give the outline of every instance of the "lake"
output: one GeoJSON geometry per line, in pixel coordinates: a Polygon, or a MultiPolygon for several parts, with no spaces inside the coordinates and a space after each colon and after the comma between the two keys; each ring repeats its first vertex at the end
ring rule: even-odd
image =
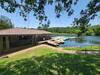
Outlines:
{"type": "Polygon", "coordinates": [[[59,45],[61,47],[73,47],[71,46],[76,47],[76,46],[79,47],[85,46],[96,45],[100,45],[100,36],[83,36],[79,38],[74,35],[55,35],[52,37],[59,36],[69,38],[67,37],[71,38],[69,37],[76,37],[74,39],[66,40],[65,39],[64,43],[59,45]]]}

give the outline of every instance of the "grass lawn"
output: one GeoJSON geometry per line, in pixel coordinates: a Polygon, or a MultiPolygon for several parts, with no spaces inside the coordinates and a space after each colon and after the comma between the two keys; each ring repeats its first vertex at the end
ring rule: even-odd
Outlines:
{"type": "Polygon", "coordinates": [[[43,48],[38,48],[30,50],[28,50],[22,53],[16,53],[15,55],[11,56],[8,58],[0,58],[0,64],[4,64],[10,62],[23,59],[27,58],[31,58],[33,56],[41,56],[52,53],[55,53],[56,51],[49,48],[47,48],[41,47],[43,48]]]}
{"type": "Polygon", "coordinates": [[[65,50],[100,50],[100,46],[87,46],[83,47],[67,47],[63,49],[65,50]]]}
{"type": "Polygon", "coordinates": [[[66,54],[54,51],[54,50],[50,48],[40,47],[42,48],[37,48],[34,50],[35,49],[29,50],[29,51],[14,55],[14,56],[7,58],[0,58],[0,75],[100,75],[100,57],[98,56],[94,56],[82,55],[70,54],[66,54]]]}

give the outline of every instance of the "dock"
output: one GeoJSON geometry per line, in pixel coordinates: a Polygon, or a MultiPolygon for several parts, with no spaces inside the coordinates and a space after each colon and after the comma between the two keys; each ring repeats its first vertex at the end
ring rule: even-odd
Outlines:
{"type": "Polygon", "coordinates": [[[46,44],[54,46],[59,46],[59,44],[54,41],[50,40],[45,40],[47,41],[41,41],[37,43],[40,44],[46,44]]]}
{"type": "Polygon", "coordinates": [[[63,37],[54,37],[54,38],[47,40],[38,42],[38,44],[45,44],[43,43],[54,46],[59,46],[59,45],[64,43],[65,38],[63,37]]]}
{"type": "Polygon", "coordinates": [[[53,41],[49,40],[46,42],[46,43],[53,46],[59,46],[59,44],[53,41]]]}

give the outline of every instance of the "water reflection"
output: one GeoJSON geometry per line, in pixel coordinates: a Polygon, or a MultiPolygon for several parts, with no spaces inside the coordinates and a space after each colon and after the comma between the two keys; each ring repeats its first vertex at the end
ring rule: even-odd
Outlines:
{"type": "MultiPolygon", "coordinates": [[[[100,36],[81,36],[83,37],[78,37],[69,39],[64,41],[64,44],[60,44],[60,47],[75,46],[82,47],[83,46],[96,45],[100,45],[100,36]]],[[[65,36],[63,37],[67,37],[69,36],[65,36]]]]}
{"type": "Polygon", "coordinates": [[[82,37],[75,37],[77,38],[72,38],[68,40],[70,41],[74,41],[80,43],[82,43],[87,42],[85,41],[87,40],[82,37]]]}
{"type": "Polygon", "coordinates": [[[91,43],[98,44],[100,45],[100,42],[92,40],[91,42],[90,40],[91,43]]]}

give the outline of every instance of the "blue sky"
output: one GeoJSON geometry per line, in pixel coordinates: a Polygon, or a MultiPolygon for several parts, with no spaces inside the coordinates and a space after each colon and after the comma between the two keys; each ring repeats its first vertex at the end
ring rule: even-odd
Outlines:
{"type": "MultiPolygon", "coordinates": [[[[56,18],[56,16],[54,12],[54,8],[52,6],[48,5],[45,7],[46,13],[46,14],[51,22],[50,27],[62,27],[71,26],[72,23],[74,19],[74,17],[79,17],[79,13],[81,9],[84,9],[87,4],[90,0],[79,0],[78,4],[77,5],[73,7],[75,11],[73,15],[69,17],[70,16],[66,16],[68,15],[64,12],[62,12],[62,14],[60,18],[58,18],[60,19],[56,18]]],[[[37,28],[39,25],[39,21],[34,18],[36,17],[32,16],[32,14],[29,14],[28,16],[28,20],[26,21],[24,21],[23,17],[19,16],[18,12],[16,12],[12,14],[8,13],[4,10],[0,8],[0,15],[2,15],[6,16],[11,19],[11,20],[13,23],[15,27],[22,27],[37,28]]],[[[92,20],[89,22],[93,25],[98,24],[100,24],[100,19],[98,18],[94,19],[96,20],[92,20]]]]}

